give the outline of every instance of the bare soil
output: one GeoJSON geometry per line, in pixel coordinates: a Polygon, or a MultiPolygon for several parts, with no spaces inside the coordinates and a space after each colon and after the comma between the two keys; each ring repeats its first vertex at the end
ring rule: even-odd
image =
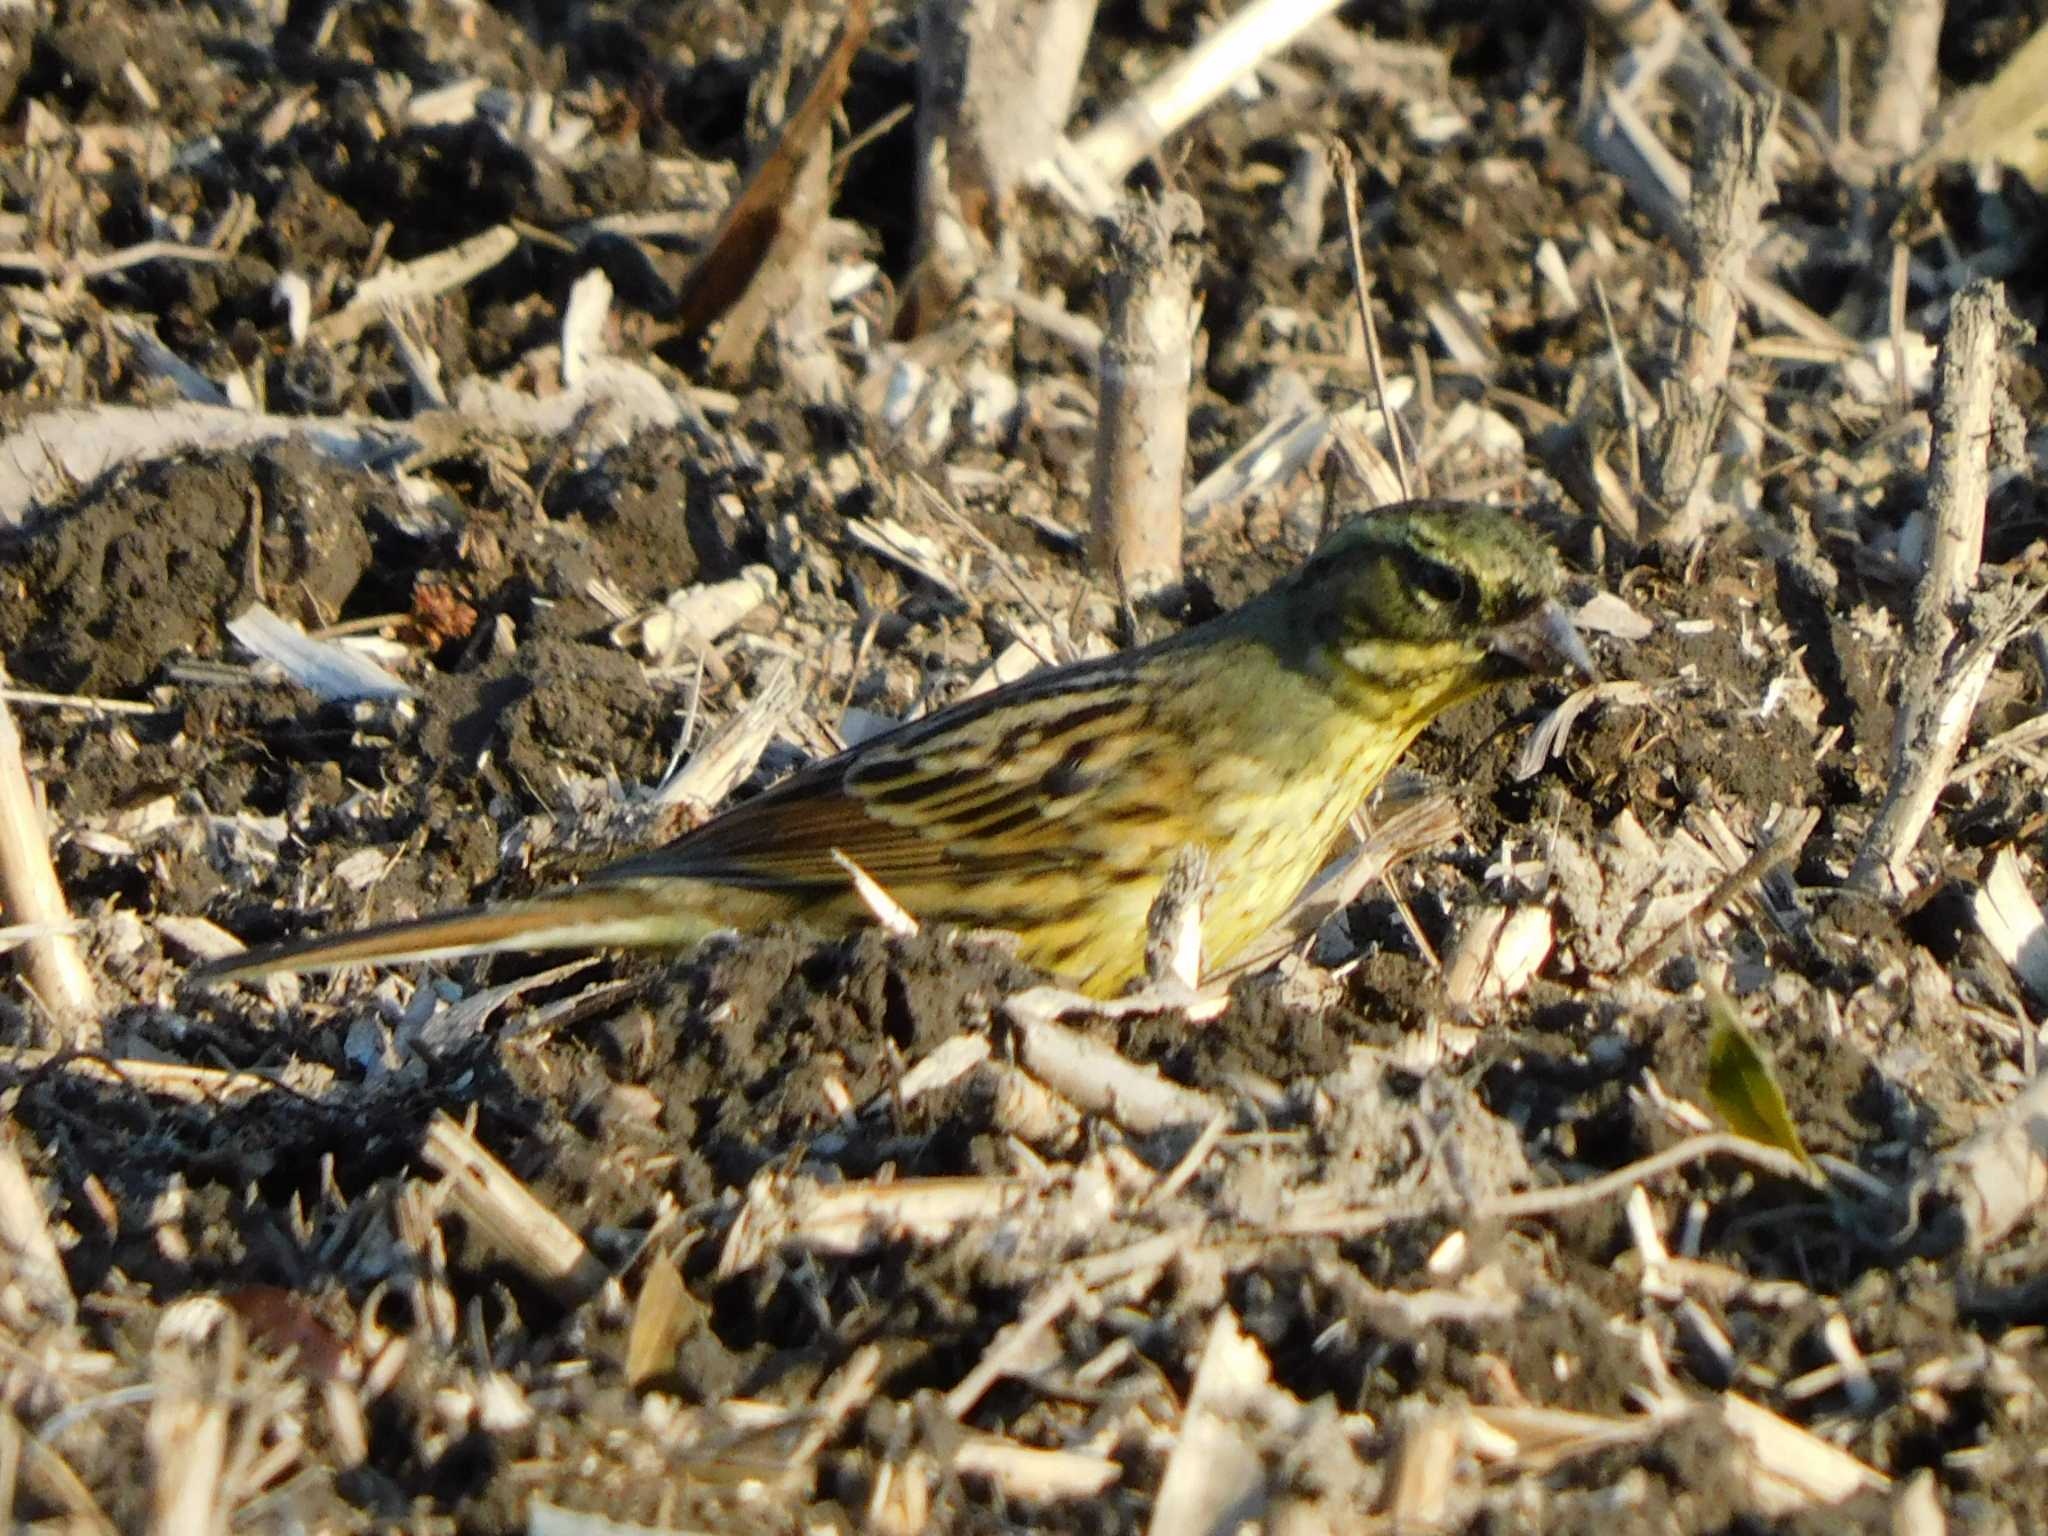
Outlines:
{"type": "MultiPolygon", "coordinates": [[[[1331,27],[1440,54],[1442,87],[1404,102],[1330,85],[1332,53],[1307,46],[1255,101],[1225,101],[1172,144],[1162,176],[1202,201],[1208,236],[1190,474],[1201,477],[1266,423],[1282,372],[1347,405],[1364,389],[1338,200],[1312,255],[1272,238],[1295,135],[1343,135],[1359,153],[1381,348],[1400,373],[1434,369],[1416,421],[1434,492],[1518,503],[1576,573],[1651,623],[1641,640],[1595,639],[1605,673],[1648,692],[1589,712],[1530,778],[1514,759],[1566,685],[1525,686],[1444,719],[1404,766],[1458,803],[1462,835],[1406,862],[1282,973],[1242,981],[1222,1016],[1068,1021],[1228,1111],[1184,1184],[1156,1193],[1202,1129],[1019,1118],[1010,998],[1041,981],[985,935],[747,935],[678,957],[609,957],[475,1011],[460,1000],[547,969],[526,959],[223,991],[186,984],[195,915],[251,943],[531,890],[622,851],[604,817],[795,660],[802,700],[738,795],[828,747],[848,707],[899,718],[946,699],[1049,613],[1075,642],[1124,643],[1214,615],[1298,560],[1321,488],[1232,510],[1192,549],[1186,590],[1133,616],[1081,558],[1090,438],[1053,408],[1094,388],[1074,354],[1023,319],[951,335],[1027,391],[1008,427],[895,438],[863,401],[807,401],[767,349],[747,376],[712,380],[669,333],[666,308],[749,158],[749,100],[772,67],[771,28],[741,5],[169,9],[100,0],[0,13],[0,201],[17,245],[77,254],[204,236],[242,199],[254,221],[220,260],[155,259],[69,283],[0,264],[0,418],[10,430],[57,405],[170,401],[107,317],[140,316],[186,365],[295,417],[418,414],[389,335],[294,343],[274,287],[299,273],[328,313],[364,275],[516,220],[515,253],[414,314],[447,386],[486,376],[547,393],[570,283],[601,266],[616,291],[606,341],[695,405],[674,430],[445,434],[398,466],[346,468],[297,439],[162,458],[76,484],[0,535],[0,651],[15,688],[147,707],[21,706],[19,717],[107,1015],[97,1059],[207,1068],[199,1099],[76,1059],[21,987],[0,991],[0,1072],[15,1146],[49,1209],[76,1320],[8,1301],[5,1429],[77,1477],[21,1462],[12,1516],[151,1528],[181,1305],[218,1300],[238,1343],[204,1393],[245,1439],[218,1495],[239,1529],[515,1531],[538,1503],[675,1530],[1145,1530],[1218,1315],[1257,1342],[1275,1389],[1237,1417],[1273,1529],[1366,1529],[1425,1410],[1491,1404],[1636,1420],[1660,1392],[1711,1405],[1739,1392],[1843,1449],[1884,1479],[1834,1505],[1760,1507],[1739,1436],[1712,1412],[1543,1465],[1462,1447],[1454,1528],[1537,1531],[1890,1530],[1901,1487],[1925,1470],[1952,1529],[2043,1529],[2048,1303],[2036,1228],[1988,1255],[1934,1252],[1909,1215],[1714,1160],[1648,1186],[1655,1228],[1718,1278],[1658,1290],[1619,1198],[1538,1220],[1473,1215],[1496,1193],[1590,1180],[1678,1138],[1660,1095],[1706,1107],[1707,988],[1724,985],[1769,1053],[1806,1147],[1900,1186],[2032,1073],[2042,1012],[1975,930],[1969,895],[2008,848],[2042,896],[2043,760],[2018,750],[1943,795],[1907,905],[1834,901],[1884,795],[1916,565],[1901,548],[1924,485],[1924,399],[1889,415],[1850,398],[1827,368],[1760,352],[1738,362],[1770,416],[1754,504],[1681,546],[1629,545],[1571,504],[1538,457],[1447,436],[1459,406],[1485,407],[1529,439],[1574,411],[1616,345],[1597,301],[1557,310],[1532,274],[1539,241],[1584,254],[1630,349],[1668,332],[1687,269],[1574,132],[1588,38],[1553,6],[1360,5],[1331,27]],[[439,1114],[473,1133],[619,1280],[569,1300],[476,1228],[421,1151],[439,1114]],[[253,669],[224,626],[258,597],[305,627],[383,634],[416,698],[400,706],[326,702],[253,669]],[[804,1226],[750,1248],[752,1224],[844,1186],[949,1178],[1034,1190],[1042,1205],[829,1241],[804,1226]],[[652,668],[612,635],[619,617],[762,564],[774,596],[688,664],[652,668]],[[1787,873],[1807,924],[1784,932],[1747,889],[1642,977],[1621,973],[1790,810],[1821,812],[1787,873]],[[1556,942],[1515,996],[1460,1007],[1437,964],[1485,904],[1548,906],[1556,942]],[[559,153],[491,116],[415,122],[404,97],[475,76],[589,129],[559,153]],[[958,1458],[972,1436],[1107,1459],[1101,1492],[1036,1498],[958,1458]],[[1075,1298],[959,1413],[949,1394],[1058,1281],[1075,1298]],[[1462,292],[1483,301],[1490,376],[1448,361],[1428,308],[1462,292]],[[849,536],[887,517],[972,571],[949,587],[849,536]],[[672,1267],[674,1337],[648,1374],[629,1376],[635,1321],[672,1267]],[[905,1073],[963,1036],[988,1042],[987,1061],[905,1101],[905,1073]],[[685,238],[591,237],[590,221],[664,208],[697,218],[685,238]],[[1385,1206],[1409,1216],[1318,1233],[1313,1213],[1385,1206]],[[1839,1319],[1872,1372],[1867,1393],[1840,1371],[1839,1319]],[[1622,857],[1624,818],[1665,854],[1661,868],[1622,857]]],[[[2042,320],[2039,201],[1946,173],[1887,200],[1806,156],[1781,171],[1781,226],[1830,230],[1775,277],[1859,340],[1880,336],[1891,239],[1913,246],[1910,323],[1938,339],[1954,261],[1997,267],[2022,318],[2042,320]]],[[[914,19],[887,6],[856,61],[837,142],[882,127],[842,168],[833,261],[876,270],[841,308],[850,376],[911,260],[910,180],[914,19]]],[[[1082,89],[1092,111],[1207,29],[1198,7],[1112,6],[1099,21],[1082,89]]],[[[1033,283],[1079,317],[1103,318],[1091,239],[1058,209],[1033,207],[1033,283]]],[[[2036,581],[2047,518],[2032,457],[2001,475],[1986,562],[2036,581]]],[[[1947,88],[1980,83],[2033,24],[2023,7],[1961,7],[1943,37],[1947,88]]],[[[1730,17],[1765,69],[1819,99],[1813,16],[1742,5],[1730,17]]],[[[1964,756],[2044,707],[2039,642],[2000,662],[1964,756]]],[[[2021,405],[2042,399],[2041,353],[2011,360],[2021,405]]]]}

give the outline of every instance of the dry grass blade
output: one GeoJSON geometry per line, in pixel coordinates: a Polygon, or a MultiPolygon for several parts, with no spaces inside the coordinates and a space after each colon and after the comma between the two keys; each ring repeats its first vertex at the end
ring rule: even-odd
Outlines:
{"type": "Polygon", "coordinates": [[[797,693],[794,668],[785,663],[772,667],[747,705],[696,748],[685,765],[666,777],[649,799],[652,806],[678,808],[694,824],[705,820],[754,769],[771,739],[793,710],[797,693]]]}
{"type": "Polygon", "coordinates": [[[1045,1334],[1081,1298],[1079,1288],[1066,1278],[1054,1283],[993,1340],[978,1363],[944,1398],[945,1410],[956,1419],[964,1418],[995,1383],[1016,1366],[1032,1358],[1045,1334]]]}
{"type": "Polygon", "coordinates": [[[831,850],[831,858],[847,875],[858,895],[878,926],[896,937],[906,939],[916,937],[920,924],[886,889],[855,861],[837,848],[831,850]]]}
{"type": "Polygon", "coordinates": [[[326,701],[382,700],[395,701],[413,698],[413,689],[367,656],[338,642],[315,639],[259,602],[227,622],[228,633],[260,660],[275,666],[291,680],[326,701]]]}
{"type": "MultiPolygon", "coordinates": [[[[1608,1202],[1653,1179],[1709,1157],[1731,1157],[1779,1177],[1810,1186],[1818,1181],[1816,1172],[1789,1152],[1729,1132],[1705,1132],[1589,1181],[1565,1187],[1534,1190],[1485,1200],[1472,1208],[1472,1219],[1508,1220],[1537,1218],[1608,1202]]],[[[1359,1235],[1438,1213],[1435,1207],[1390,1205],[1382,1208],[1320,1213],[1282,1220],[1271,1229],[1278,1237],[1323,1234],[1334,1236],[1359,1235]]]]}
{"type": "Polygon", "coordinates": [[[1370,288],[1359,229],[1357,175],[1349,148],[1338,141],[1332,147],[1343,198],[1351,264],[1352,288],[1372,377],[1375,403],[1382,415],[1392,461],[1403,499],[1413,498],[1418,493],[1409,468],[1402,425],[1389,396],[1370,297],[1370,288]]]}
{"type": "Polygon", "coordinates": [[[1777,868],[1795,861],[1822,818],[1818,808],[1809,808],[1792,817],[1788,823],[1739,866],[1721,879],[1696,909],[1662,933],[1624,966],[1621,974],[1630,977],[1648,977],[1679,951],[1687,934],[1696,932],[1777,868]]]}

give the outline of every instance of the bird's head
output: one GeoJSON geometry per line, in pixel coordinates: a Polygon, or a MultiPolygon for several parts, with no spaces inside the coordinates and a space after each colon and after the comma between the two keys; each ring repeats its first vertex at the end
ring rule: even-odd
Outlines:
{"type": "Polygon", "coordinates": [[[1403,504],[1354,518],[1335,529],[1285,587],[1283,605],[1305,663],[1357,696],[1361,709],[1426,718],[1456,700],[1514,678],[1574,666],[1592,675],[1592,662],[1557,599],[1562,579],[1554,553],[1520,522],[1499,509],[1478,504],[1426,501],[1403,504]]]}

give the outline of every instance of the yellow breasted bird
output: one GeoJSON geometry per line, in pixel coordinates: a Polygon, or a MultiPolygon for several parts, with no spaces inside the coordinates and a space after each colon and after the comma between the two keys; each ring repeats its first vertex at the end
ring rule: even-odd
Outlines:
{"type": "Polygon", "coordinates": [[[199,969],[212,978],[561,947],[684,947],[717,930],[793,921],[823,932],[843,932],[870,918],[835,850],[859,865],[919,920],[1017,932],[1023,957],[1095,995],[1112,996],[1142,972],[1148,908],[1180,848],[1206,846],[1214,883],[1202,924],[1207,956],[1218,967],[1267,929],[1326,860],[1351,816],[1422,729],[1447,707],[1513,678],[1591,662],[1556,601],[1560,572],[1551,551],[1512,516],[1491,507],[1424,500],[1356,517],[1334,530],[1301,568],[1237,610],[1172,638],[1111,657],[1050,669],[900,727],[802,771],[656,851],[611,865],[578,885],[533,897],[247,951],[199,969]]]}

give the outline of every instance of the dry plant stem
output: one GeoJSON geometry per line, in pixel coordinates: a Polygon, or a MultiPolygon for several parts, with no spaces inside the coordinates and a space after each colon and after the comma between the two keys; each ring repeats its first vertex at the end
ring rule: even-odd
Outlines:
{"type": "Polygon", "coordinates": [[[27,1435],[13,1412],[0,1405],[0,1426],[4,1426],[5,1437],[19,1446],[19,1487],[64,1514],[68,1521],[67,1530],[93,1533],[93,1536],[115,1536],[118,1528],[107,1518],[74,1468],[39,1435],[27,1435]]]}
{"type": "Polygon", "coordinates": [[[1267,933],[1246,947],[1237,959],[1209,980],[1212,984],[1262,969],[1290,949],[1313,938],[1328,919],[1351,904],[1398,862],[1456,838],[1462,825],[1456,801],[1441,793],[1429,793],[1388,813],[1364,840],[1327,866],[1267,933]]]}
{"type": "Polygon", "coordinates": [[[1201,221],[1197,203],[1175,191],[1156,202],[1142,197],[1129,203],[1109,234],[1108,320],[1099,366],[1100,392],[1096,463],[1091,502],[1091,559],[1099,570],[1120,576],[1133,597],[1144,598],[1178,582],[1182,571],[1182,503],[1188,396],[1194,321],[1192,291],[1201,221]]]}
{"type": "Polygon", "coordinates": [[[215,1299],[200,1296],[173,1305],[161,1317],[152,1353],[152,1378],[157,1390],[148,1418],[147,1437],[153,1474],[152,1531],[162,1536],[210,1536],[226,1530],[231,1501],[226,1478],[230,1408],[242,1355],[241,1326],[232,1312],[215,1299]]]}
{"type": "Polygon", "coordinates": [[[1012,200],[1033,168],[1052,154],[1069,117],[1097,0],[924,0],[918,7],[919,59],[917,119],[918,256],[903,318],[905,334],[915,334],[935,324],[1006,239],[1012,200]]]}
{"type": "Polygon", "coordinates": [[[1459,1441],[1457,1413],[1417,1401],[1404,1404],[1398,1449],[1393,1464],[1392,1485],[1388,1493],[1387,1512],[1399,1530],[1436,1528],[1449,1518],[1459,1441]]]}
{"type": "Polygon", "coordinates": [[[2011,315],[2000,285],[1979,280],[1957,296],[1936,369],[1933,442],[1928,497],[1933,536],[1916,603],[1909,661],[1902,680],[1900,708],[1893,742],[1891,788],[1847,882],[1851,892],[1904,897],[1918,885],[1906,864],[1933,812],[1937,796],[1954,768],[1977,701],[2005,638],[1998,633],[2024,615],[1969,601],[1980,559],[1989,476],[1987,449],[2003,360],[2011,348],[2031,342],[2033,331],[2011,315]]]}
{"type": "Polygon", "coordinates": [[[1970,1137],[1941,1156],[1916,1182],[1915,1192],[1923,1201],[1930,1195],[1950,1208],[1961,1231],[1951,1235],[1972,1253],[1994,1245],[2048,1201],[2048,1072],[2036,1075],[2017,1096],[1970,1137]]]}
{"type": "Polygon", "coordinates": [[[165,1095],[192,1103],[224,1101],[260,1092],[300,1092],[298,1088],[276,1076],[241,1070],[227,1070],[140,1059],[112,1058],[69,1050],[15,1049],[0,1051],[0,1073],[27,1074],[55,1068],[103,1083],[165,1095]]]}
{"type": "Polygon", "coordinates": [[[1891,0],[1889,24],[1878,31],[1885,42],[1885,53],[1879,65],[1874,94],[1865,118],[1862,141],[1887,164],[1895,165],[1916,155],[1923,143],[1926,125],[1938,102],[1938,48],[1945,9],[1944,0],[1891,0]]]}
{"type": "Polygon", "coordinates": [[[1040,1081],[1086,1111],[1101,1114],[1140,1134],[1207,1123],[1223,1108],[1212,1096],[1175,1084],[1154,1069],[1129,1062],[1112,1047],[1047,1019],[1019,1023],[1017,1053],[1020,1064],[1040,1081]]]}
{"type": "MultiPolygon", "coordinates": [[[[71,1045],[85,1049],[94,1049],[99,1039],[98,1006],[91,978],[68,931],[70,917],[49,854],[44,828],[22,754],[20,739],[10,708],[0,700],[0,902],[11,925],[41,927],[47,931],[23,945],[22,958],[28,983],[59,1022],[72,1032],[71,1045]]],[[[0,685],[6,682],[5,670],[0,668],[0,685]]]]}
{"type": "Polygon", "coordinates": [[[315,322],[311,334],[332,346],[354,340],[368,327],[384,319],[389,307],[431,298],[464,285],[502,262],[518,247],[519,237],[509,225],[498,225],[457,244],[411,262],[389,264],[361,283],[347,305],[315,322]]]}
{"type": "Polygon", "coordinates": [[[1097,1498],[1122,1476],[1123,1464],[1105,1456],[1021,1445],[994,1436],[970,1435],[959,1443],[950,1461],[954,1471],[984,1478],[997,1485],[1009,1499],[1041,1504],[1097,1498]]]}
{"type": "Polygon", "coordinates": [[[2011,350],[2034,341],[2033,329],[2011,315],[2001,284],[1979,280],[1955,297],[1950,327],[1937,360],[1933,413],[1935,434],[1929,469],[1929,502],[1933,531],[1927,564],[1916,599],[1915,630],[1955,621],[1970,595],[1981,559],[1985,509],[1990,480],[1987,449],[1996,393],[2002,384],[2004,363],[2011,350]]]}
{"type": "Polygon", "coordinates": [[[793,668],[785,662],[771,668],[753,697],[740,712],[727,721],[693,752],[687,765],[667,777],[652,795],[651,805],[681,811],[687,825],[696,825],[707,819],[739,782],[752,772],[769,742],[795,705],[797,691],[793,668]]]}
{"type": "Polygon", "coordinates": [[[0,1297],[5,1316],[18,1327],[25,1321],[12,1305],[17,1297],[36,1314],[67,1325],[76,1319],[76,1303],[44,1207],[19,1153],[13,1133],[0,1142],[0,1297]]]}
{"type": "Polygon", "coordinates": [[[0,686],[0,702],[80,711],[95,714],[145,716],[168,713],[165,707],[132,701],[79,695],[68,695],[0,686]]]}
{"type": "Polygon", "coordinates": [[[783,142],[777,152],[790,154],[794,163],[778,206],[775,236],[763,250],[744,289],[724,312],[723,324],[707,356],[715,375],[733,377],[745,371],[764,335],[784,317],[807,308],[808,290],[815,288],[822,264],[818,257],[830,196],[831,129],[817,128],[807,143],[783,142]]]}
{"type": "MultiPolygon", "coordinates": [[[[1756,95],[1773,93],[1777,86],[1753,65],[1742,37],[1711,7],[1691,7],[1686,17],[1665,0],[1581,0],[1581,8],[1630,48],[1633,57],[1619,72],[1635,75],[1631,65],[1643,65],[1693,113],[1704,113],[1714,98],[1736,89],[1756,95]]],[[[1790,118],[1811,140],[1825,148],[1831,141],[1817,114],[1799,98],[1786,102],[1790,118]]]]}
{"type": "MultiPolygon", "coordinates": [[[[797,197],[796,190],[814,154],[822,154],[823,163],[812,173],[821,187],[829,179],[831,118],[845,90],[853,56],[867,36],[871,17],[867,0],[849,0],[842,23],[802,96],[783,121],[775,142],[756,164],[684,282],[678,305],[678,321],[684,335],[696,335],[730,310],[753,289],[763,269],[773,267],[786,276],[812,244],[814,226],[823,212],[797,197]]],[[[749,324],[756,341],[772,314],[772,308],[758,304],[749,324]]],[[[820,202],[822,195],[814,190],[810,203],[820,202]]]]}
{"type": "Polygon", "coordinates": [[[1104,180],[1115,184],[1168,137],[1273,53],[1288,45],[1299,33],[1337,8],[1341,0],[1253,0],[1167,70],[1101,120],[1076,142],[1076,149],[1104,180]]]}
{"type": "Polygon", "coordinates": [[[1625,182],[1632,198],[1667,237],[1683,239],[1690,190],[1688,175],[1629,96],[1613,85],[1603,85],[1597,94],[1598,109],[1585,126],[1595,158],[1625,182]]]}
{"type": "Polygon", "coordinates": [[[1581,0],[1581,9],[1604,26],[1620,41],[1643,57],[1665,60],[1661,75],[1678,96],[1697,111],[1730,88],[1729,77],[1675,7],[1664,0],[1581,0]]]}
{"type": "Polygon", "coordinates": [[[808,1424],[789,1459],[785,1480],[792,1484],[808,1482],[811,1465],[821,1450],[838,1435],[848,1419],[874,1397],[880,1378],[883,1355],[881,1349],[871,1344],[857,1349],[817,1394],[808,1424]]]}
{"type": "Polygon", "coordinates": [[[1761,209],[1776,190],[1764,157],[1777,117],[1776,100],[1722,96],[1701,125],[1690,215],[1692,232],[1689,254],[1694,280],[1678,338],[1673,370],[1662,388],[1664,415],[1652,442],[1646,477],[1650,502],[1643,519],[1646,536],[1686,543],[1701,530],[1703,518],[1697,503],[1704,470],[1723,415],[1723,398],[1741,305],[1741,284],[1760,232],[1761,209]]]}
{"type": "Polygon", "coordinates": [[[1674,924],[1622,969],[1623,977],[1645,977],[1653,974],[1676,953],[1687,933],[1696,931],[1726,909],[1728,905],[1778,867],[1793,862],[1822,817],[1819,808],[1809,808],[1791,819],[1791,823],[1716,885],[1701,906],[1674,924]]]}
{"type": "Polygon", "coordinates": [[[66,257],[50,253],[11,248],[0,250],[0,266],[36,273],[53,287],[64,288],[89,279],[107,276],[147,262],[182,261],[205,265],[229,261],[229,253],[216,249],[161,240],[141,241],[114,251],[66,257]]]}
{"type": "Polygon", "coordinates": [[[945,1411],[956,1419],[963,1418],[1001,1377],[1030,1360],[1034,1349],[1050,1327],[1082,1298],[1080,1290],[1068,1277],[1056,1281],[993,1340],[978,1363],[944,1398],[945,1411]]]}
{"type": "Polygon", "coordinates": [[[1333,148],[1342,188],[1354,293],[1376,397],[1384,422],[1389,448],[1404,501],[1416,494],[1406,455],[1399,419],[1389,399],[1374,318],[1372,313],[1358,217],[1358,199],[1355,166],[1348,148],[1340,143],[1333,148]]]}
{"type": "MultiPolygon", "coordinates": [[[[1730,1132],[1708,1132],[1693,1137],[1585,1183],[1530,1191],[1483,1201],[1470,1208],[1469,1215],[1475,1220],[1505,1220],[1537,1218],[1614,1200],[1633,1188],[1692,1163],[1716,1156],[1732,1156],[1782,1178],[1811,1185],[1816,1175],[1792,1153],[1730,1132]]],[[[1431,1204],[1342,1211],[1284,1220],[1269,1228],[1266,1235],[1280,1237],[1311,1235],[1348,1236],[1371,1232],[1399,1222],[1447,1214],[1442,1206],[1431,1204]]]]}
{"type": "Polygon", "coordinates": [[[1225,1304],[1216,1313],[1196,1368],[1192,1388],[1155,1500],[1147,1536],[1181,1536],[1185,1533],[1235,1531],[1242,1527],[1263,1528],[1271,1492],[1260,1456],[1241,1429],[1243,1414],[1270,1388],[1270,1368],[1258,1343],[1244,1333],[1231,1307],[1225,1304]]]}
{"type": "MultiPolygon", "coordinates": [[[[1663,144],[1647,120],[1622,91],[1605,85],[1599,93],[1599,109],[1587,123],[1586,136],[1596,160],[1627,182],[1630,194],[1667,238],[1682,244],[1688,239],[1688,212],[1691,202],[1691,175],[1663,144]]],[[[1781,285],[1754,272],[1743,272],[1740,281],[1742,295],[1761,320],[1790,330],[1824,354],[1846,359],[1859,349],[1845,334],[1787,292],[1781,285]]]]}
{"type": "Polygon", "coordinates": [[[421,1150],[426,1163],[451,1182],[456,1205],[529,1275],[565,1306],[576,1308],[607,1284],[610,1273],[575,1233],[454,1120],[442,1112],[429,1126],[421,1150]]]}
{"type": "Polygon", "coordinates": [[[1910,245],[1903,239],[1894,244],[1888,298],[1888,332],[1890,340],[1895,390],[1895,403],[1898,416],[1903,419],[1911,408],[1911,389],[1905,356],[1906,316],[1911,260],[1910,245]]]}
{"type": "Polygon", "coordinates": [[[991,1220],[1030,1195],[1031,1185],[1020,1179],[947,1176],[824,1186],[811,1179],[770,1174],[755,1177],[739,1215],[728,1229],[716,1272],[722,1280],[749,1271],[781,1247],[795,1247],[820,1255],[844,1256],[870,1252],[886,1244],[906,1240],[936,1243],[969,1222],[991,1220]]]}

